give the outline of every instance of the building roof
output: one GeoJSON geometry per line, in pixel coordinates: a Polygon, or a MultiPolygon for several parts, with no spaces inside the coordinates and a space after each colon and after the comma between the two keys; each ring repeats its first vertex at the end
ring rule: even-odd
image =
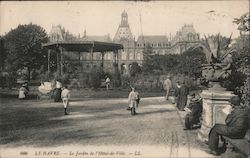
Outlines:
{"type": "Polygon", "coordinates": [[[148,35],[146,36],[139,36],[137,42],[138,43],[164,43],[168,42],[168,40],[167,36],[161,35],[148,35]]]}
{"type": "Polygon", "coordinates": [[[79,39],[79,41],[92,41],[107,42],[112,42],[112,41],[109,35],[105,35],[103,36],[86,36],[79,39]]]}
{"type": "Polygon", "coordinates": [[[116,50],[123,49],[123,47],[121,44],[113,43],[104,42],[94,41],[55,41],[57,42],[53,42],[42,44],[42,48],[43,47],[50,49],[55,49],[61,46],[62,47],[68,51],[85,52],[90,52],[90,49],[93,48],[93,52],[99,52],[112,51],[116,50]]]}
{"type": "Polygon", "coordinates": [[[186,33],[191,33],[196,34],[196,32],[193,26],[193,25],[184,24],[186,25],[182,26],[181,31],[181,32],[186,33]]]}

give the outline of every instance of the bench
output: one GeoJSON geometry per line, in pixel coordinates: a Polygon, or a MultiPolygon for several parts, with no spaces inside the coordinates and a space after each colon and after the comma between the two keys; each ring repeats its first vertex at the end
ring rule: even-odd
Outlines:
{"type": "Polygon", "coordinates": [[[241,156],[246,158],[250,158],[250,138],[249,140],[250,136],[250,129],[248,129],[248,130],[245,137],[241,139],[234,139],[224,136],[223,137],[228,145],[227,146],[227,151],[229,150],[233,151],[237,151],[241,156]]]}

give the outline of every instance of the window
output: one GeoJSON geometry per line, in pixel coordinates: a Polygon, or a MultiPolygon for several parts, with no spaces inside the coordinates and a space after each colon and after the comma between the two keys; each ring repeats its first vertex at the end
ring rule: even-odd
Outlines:
{"type": "Polygon", "coordinates": [[[93,53],[93,60],[97,60],[97,53],[95,53],[97,52],[93,53]]]}
{"type": "Polygon", "coordinates": [[[133,58],[133,53],[131,53],[133,52],[129,53],[129,60],[132,60],[133,58]]]}
{"type": "Polygon", "coordinates": [[[142,56],[140,52],[138,53],[136,53],[136,59],[138,60],[142,60],[142,56]]]}
{"type": "Polygon", "coordinates": [[[126,55],[127,53],[123,51],[121,54],[121,58],[122,60],[126,60],[126,55]]]}
{"type": "Polygon", "coordinates": [[[85,60],[90,60],[90,53],[86,53],[85,57],[87,59],[85,60]]]}

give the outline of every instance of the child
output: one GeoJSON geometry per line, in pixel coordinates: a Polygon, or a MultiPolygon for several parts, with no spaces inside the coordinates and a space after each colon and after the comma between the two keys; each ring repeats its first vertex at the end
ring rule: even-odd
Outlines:
{"type": "Polygon", "coordinates": [[[131,110],[131,115],[133,115],[137,114],[136,111],[136,110],[138,107],[139,102],[140,100],[139,93],[137,92],[135,87],[133,88],[132,86],[132,90],[129,94],[128,99],[129,106],[128,110],[131,110]]]}
{"type": "Polygon", "coordinates": [[[67,108],[69,104],[70,94],[70,92],[67,88],[67,86],[65,86],[62,91],[61,93],[61,97],[63,102],[64,108],[64,114],[67,115],[68,115],[67,110],[67,108]]]}

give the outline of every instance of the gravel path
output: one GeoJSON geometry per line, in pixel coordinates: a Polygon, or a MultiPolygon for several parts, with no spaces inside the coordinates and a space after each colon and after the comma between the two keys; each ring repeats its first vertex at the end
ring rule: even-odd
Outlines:
{"type": "Polygon", "coordinates": [[[197,135],[197,130],[187,131],[183,129],[185,112],[181,112],[177,111],[174,105],[164,100],[163,97],[156,97],[152,98],[143,98],[139,106],[138,115],[133,116],[126,110],[127,106],[127,99],[81,100],[73,99],[70,104],[70,115],[63,115],[63,108],[62,104],[44,100],[40,101],[29,100],[27,101],[11,100],[1,99],[0,121],[1,133],[0,137],[1,147],[8,149],[26,146],[33,148],[45,148],[49,146],[51,148],[57,148],[61,146],[97,146],[103,148],[111,146],[118,148],[124,146],[123,150],[131,148],[138,148],[144,158],[152,153],[152,148],[156,146],[155,152],[161,157],[212,157],[204,152],[196,139],[197,135]]]}

